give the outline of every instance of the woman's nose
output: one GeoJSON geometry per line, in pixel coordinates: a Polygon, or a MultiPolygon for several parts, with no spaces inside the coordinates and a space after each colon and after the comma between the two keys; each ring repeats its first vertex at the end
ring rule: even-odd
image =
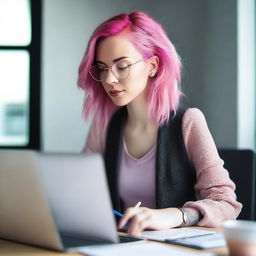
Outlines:
{"type": "Polygon", "coordinates": [[[109,69],[105,76],[104,81],[104,82],[110,84],[119,82],[118,81],[118,80],[115,75],[114,75],[112,70],[110,69],[109,69]]]}

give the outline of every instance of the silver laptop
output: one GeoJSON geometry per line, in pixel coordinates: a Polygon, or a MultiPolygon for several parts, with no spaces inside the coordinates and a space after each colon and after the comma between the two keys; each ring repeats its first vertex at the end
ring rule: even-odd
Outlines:
{"type": "Polygon", "coordinates": [[[76,248],[82,246],[109,243],[119,243],[119,238],[117,232],[115,220],[112,211],[110,197],[107,185],[104,168],[103,161],[100,155],[96,154],[45,154],[32,151],[20,150],[0,150],[0,237],[6,239],[26,243],[60,251],[69,250],[76,250],[76,248]]]}

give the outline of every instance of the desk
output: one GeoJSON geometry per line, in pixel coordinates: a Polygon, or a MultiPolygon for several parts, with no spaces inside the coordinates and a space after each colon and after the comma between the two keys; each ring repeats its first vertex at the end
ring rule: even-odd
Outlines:
{"type": "MultiPolygon", "coordinates": [[[[0,239],[0,256],[53,256],[59,256],[63,255],[68,256],[77,256],[82,254],[76,253],[70,253],[72,252],[64,253],[56,252],[48,250],[22,244],[9,241],[0,239]]],[[[222,256],[229,256],[227,248],[220,248],[201,251],[203,250],[197,250],[179,246],[168,244],[167,245],[178,248],[181,248],[188,251],[195,251],[199,253],[205,252],[208,251],[217,253],[217,255],[222,256]]],[[[220,231],[220,229],[204,228],[203,229],[220,231]]],[[[153,243],[155,242],[148,241],[144,241],[147,243],[153,243]]]]}

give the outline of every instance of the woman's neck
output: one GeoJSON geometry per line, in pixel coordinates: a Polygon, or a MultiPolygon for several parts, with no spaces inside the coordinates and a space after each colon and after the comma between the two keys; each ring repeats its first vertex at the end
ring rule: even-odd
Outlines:
{"type": "Polygon", "coordinates": [[[129,126],[134,127],[141,127],[141,128],[150,126],[154,125],[155,127],[156,123],[149,115],[148,108],[148,104],[145,99],[141,97],[142,98],[137,98],[127,105],[128,116],[127,123],[129,126]]]}

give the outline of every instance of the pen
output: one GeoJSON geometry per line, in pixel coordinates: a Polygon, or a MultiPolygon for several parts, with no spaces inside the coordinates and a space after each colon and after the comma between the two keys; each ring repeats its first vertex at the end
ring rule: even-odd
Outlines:
{"type": "MultiPolygon", "coordinates": [[[[116,215],[121,217],[124,215],[119,212],[113,209],[112,212],[116,215]]],[[[140,206],[141,205],[141,201],[139,201],[134,207],[136,208],[140,206]]]]}
{"type": "Polygon", "coordinates": [[[122,217],[124,215],[119,212],[113,209],[112,212],[116,215],[122,217]]]}
{"type": "Polygon", "coordinates": [[[141,205],[141,201],[140,201],[133,207],[137,208],[141,205]]]}

